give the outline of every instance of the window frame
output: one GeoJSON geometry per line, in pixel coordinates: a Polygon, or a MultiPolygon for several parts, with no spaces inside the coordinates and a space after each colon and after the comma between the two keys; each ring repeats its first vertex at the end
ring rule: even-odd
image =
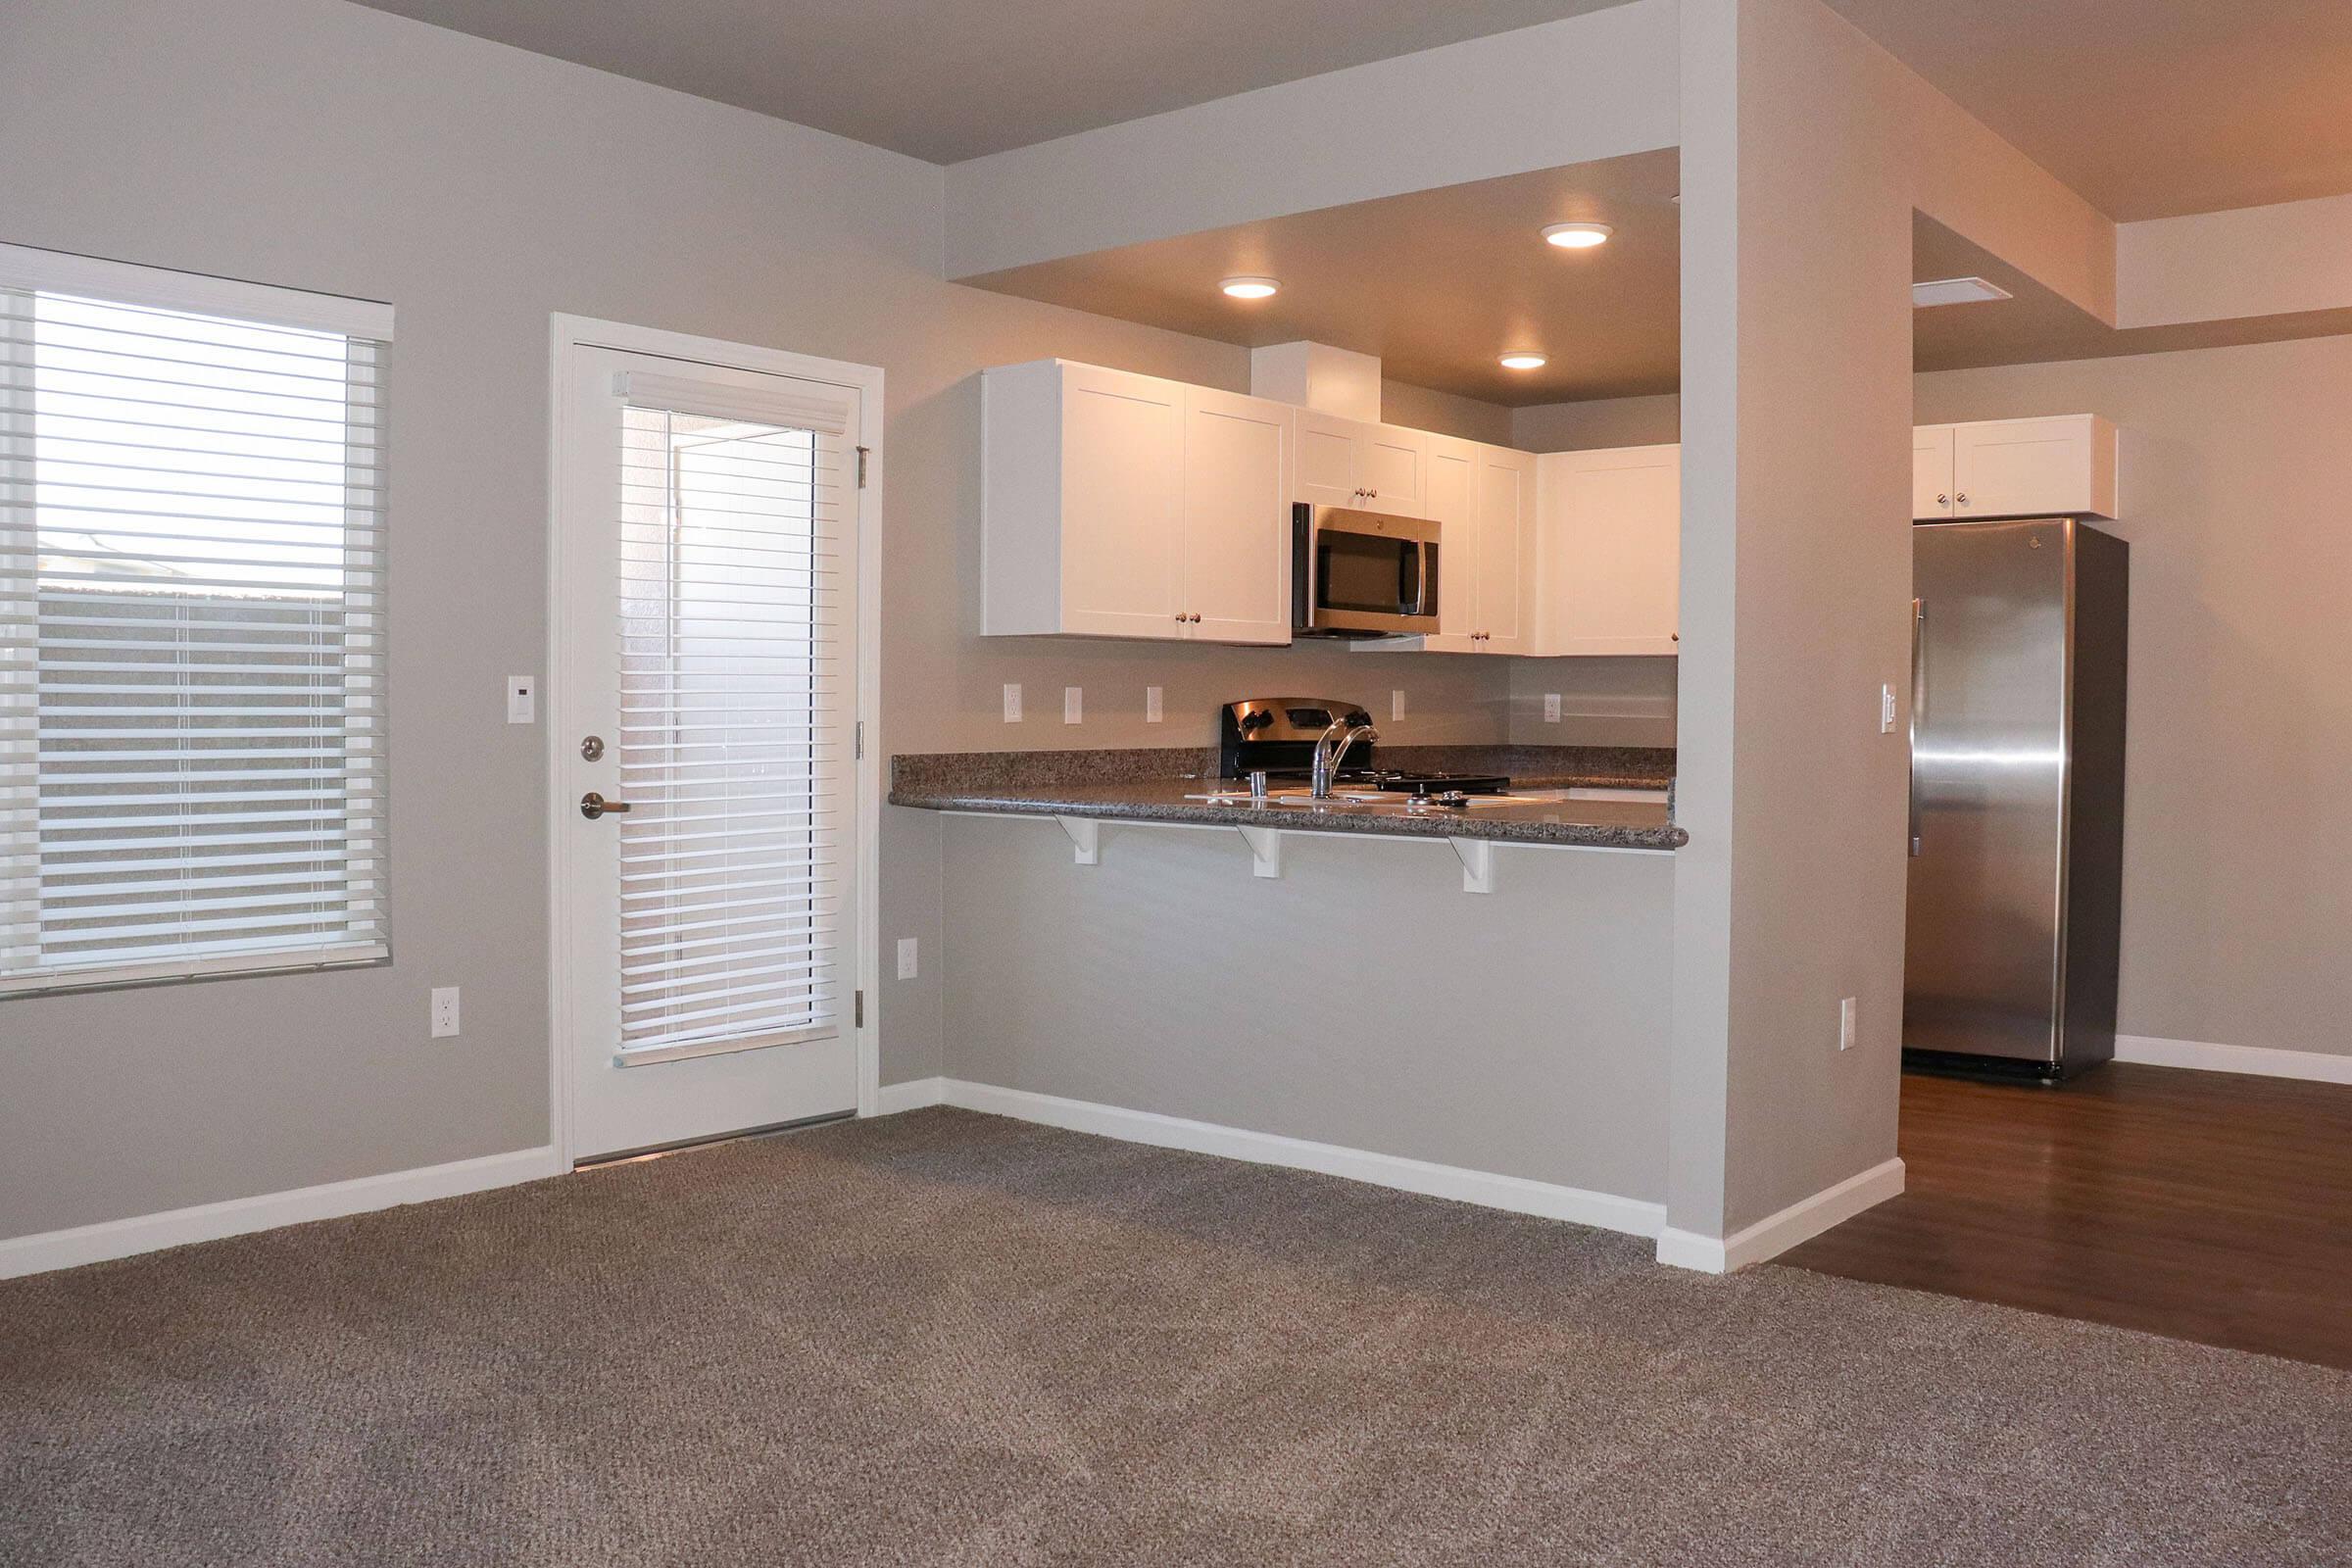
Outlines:
{"type": "MultiPolygon", "coordinates": [[[[72,295],[111,304],[217,317],[245,324],[327,333],[371,342],[376,348],[374,425],[379,450],[385,442],[394,313],[390,304],[10,244],[0,244],[0,289],[72,295]]],[[[389,844],[389,778],[390,584],[387,559],[376,566],[381,740],[375,776],[385,795],[376,825],[377,932],[364,941],[324,941],[311,947],[144,959],[74,969],[0,975],[0,1001],[241,977],[382,966],[392,961],[392,938],[388,914],[389,844]]],[[[31,898],[38,900],[37,850],[20,851],[0,830],[0,873],[15,874],[12,858],[34,858],[31,898]]],[[[388,557],[388,478],[378,477],[377,548],[388,557]]],[[[388,453],[378,461],[379,475],[385,474],[388,453]]]]}

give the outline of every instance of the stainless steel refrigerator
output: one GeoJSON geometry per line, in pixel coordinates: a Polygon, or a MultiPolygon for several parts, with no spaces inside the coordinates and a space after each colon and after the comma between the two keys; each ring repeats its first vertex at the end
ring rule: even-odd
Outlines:
{"type": "Polygon", "coordinates": [[[1914,527],[1914,623],[1911,814],[1903,1043],[1912,1065],[1995,1069],[2060,1080],[2111,1058],[2114,1049],[2122,862],[2129,546],[2077,518],[1925,523],[1914,527]]]}

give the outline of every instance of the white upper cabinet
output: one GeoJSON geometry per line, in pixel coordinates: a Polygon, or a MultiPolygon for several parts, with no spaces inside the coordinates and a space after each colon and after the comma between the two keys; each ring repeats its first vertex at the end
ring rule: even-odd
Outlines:
{"type": "Polygon", "coordinates": [[[1487,653],[1523,654],[1534,651],[1533,606],[1538,511],[1537,461],[1532,454],[1482,445],[1478,453],[1477,515],[1478,570],[1477,628],[1487,653]]]}
{"type": "Polygon", "coordinates": [[[1423,646],[1430,651],[1479,652],[1475,639],[1478,575],[1475,569],[1476,486],[1479,469],[1476,444],[1462,439],[1433,435],[1429,438],[1427,515],[1441,524],[1438,578],[1441,634],[1424,638],[1423,646]]]}
{"type": "Polygon", "coordinates": [[[1540,616],[1532,652],[1561,656],[1669,656],[1677,652],[1679,623],[1680,446],[1665,446],[1550,454],[1538,460],[1542,504],[1535,601],[1540,616]]]}
{"type": "Polygon", "coordinates": [[[1914,427],[1913,483],[1915,520],[1952,516],[1954,505],[1952,495],[1955,485],[1955,425],[1934,425],[1914,427]]]}
{"type": "Polygon", "coordinates": [[[1426,432],[1348,419],[1309,410],[1298,410],[1297,501],[1418,517],[1428,515],[1430,436],[1426,432]]]}
{"type": "Polygon", "coordinates": [[[2116,426],[2093,414],[1919,427],[1914,433],[1914,519],[2065,515],[2117,516],[2118,446],[2116,426]]]}
{"type": "Polygon", "coordinates": [[[1535,460],[1531,455],[1446,436],[1428,436],[1428,488],[1425,514],[1441,523],[1439,581],[1440,633],[1424,639],[1421,646],[1430,652],[1515,654],[1530,652],[1530,605],[1535,528],[1535,460]]]}
{"type": "Polygon", "coordinates": [[[1295,413],[1288,405],[1188,386],[1184,409],[1182,564],[1178,600],[1192,618],[1186,623],[1191,637],[1221,642],[1282,644],[1292,640],[1291,446],[1295,413]]]}
{"type": "Polygon", "coordinates": [[[983,376],[983,635],[1078,635],[1280,644],[1290,641],[1290,516],[1293,412],[1287,406],[1085,365],[1050,361],[989,369],[983,376]]]}

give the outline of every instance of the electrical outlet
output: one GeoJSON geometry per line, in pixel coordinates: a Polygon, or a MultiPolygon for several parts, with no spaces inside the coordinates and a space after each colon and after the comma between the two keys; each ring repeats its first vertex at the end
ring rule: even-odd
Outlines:
{"type": "Polygon", "coordinates": [[[1016,683],[1007,683],[1003,686],[1003,721],[1009,723],[1021,722],[1022,716],[1022,687],[1016,683]]]}
{"type": "Polygon", "coordinates": [[[445,987],[432,989],[430,1003],[430,1038],[454,1037],[460,1035],[460,987],[445,987]]]}
{"type": "Polygon", "coordinates": [[[1162,687],[1154,685],[1146,687],[1145,696],[1145,722],[1150,723],[1160,723],[1163,717],[1162,687]]]}
{"type": "Polygon", "coordinates": [[[899,939],[897,946],[897,977],[902,980],[910,980],[916,978],[918,973],[918,938],[899,939]]]}
{"type": "Polygon", "coordinates": [[[1856,1020],[1857,999],[1849,997],[1841,1000],[1839,1010],[1839,1032],[1838,1047],[1841,1052],[1852,1049],[1856,1042],[1856,1020]]]}
{"type": "Polygon", "coordinates": [[[1083,721],[1083,688],[1076,686],[1064,687],[1062,710],[1062,721],[1067,725],[1076,725],[1083,721]]]}
{"type": "Polygon", "coordinates": [[[510,724],[529,724],[535,721],[536,677],[531,675],[511,675],[506,677],[507,720],[510,724]]]}
{"type": "Polygon", "coordinates": [[[1392,690],[1391,717],[1392,721],[1400,721],[1404,719],[1406,710],[1406,692],[1402,689],[1392,690]]]}
{"type": "Polygon", "coordinates": [[[1894,687],[1890,684],[1883,684],[1880,713],[1881,719],[1881,733],[1889,733],[1894,729],[1897,715],[1897,701],[1894,687]]]}
{"type": "Polygon", "coordinates": [[[1543,711],[1544,721],[1550,723],[1560,722],[1562,714],[1562,696],[1557,693],[1546,693],[1544,697],[1543,711]]]}

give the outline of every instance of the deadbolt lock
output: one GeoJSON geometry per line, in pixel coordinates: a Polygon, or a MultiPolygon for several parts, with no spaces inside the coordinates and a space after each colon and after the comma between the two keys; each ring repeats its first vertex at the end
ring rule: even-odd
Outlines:
{"type": "Polygon", "coordinates": [[[583,760],[591,762],[601,760],[605,750],[605,744],[602,737],[592,734],[584,738],[580,744],[579,753],[583,760]]]}

